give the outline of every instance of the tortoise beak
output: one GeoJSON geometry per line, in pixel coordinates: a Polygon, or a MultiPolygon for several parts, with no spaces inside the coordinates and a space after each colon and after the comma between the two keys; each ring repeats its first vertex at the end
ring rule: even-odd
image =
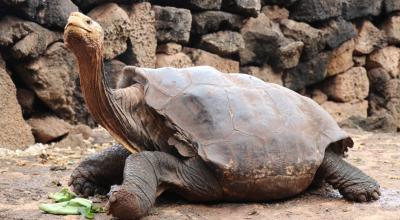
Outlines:
{"type": "Polygon", "coordinates": [[[68,21],[64,29],[64,31],[66,31],[70,28],[79,28],[84,30],[88,32],[90,32],[92,31],[85,26],[87,26],[86,22],[85,24],[86,16],[81,13],[77,12],[72,12],[69,17],[68,20],[68,21]]]}

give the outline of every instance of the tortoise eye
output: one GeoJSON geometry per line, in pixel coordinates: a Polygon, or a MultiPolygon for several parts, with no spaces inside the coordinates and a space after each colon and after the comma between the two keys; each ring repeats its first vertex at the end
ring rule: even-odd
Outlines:
{"type": "Polygon", "coordinates": [[[91,20],[86,20],[86,22],[89,26],[92,22],[91,20]]]}

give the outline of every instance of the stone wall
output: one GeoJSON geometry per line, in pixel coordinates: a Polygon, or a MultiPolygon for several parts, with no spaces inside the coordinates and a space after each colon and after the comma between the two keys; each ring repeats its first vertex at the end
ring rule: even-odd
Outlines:
{"type": "Polygon", "coordinates": [[[0,139],[0,146],[21,146],[33,143],[31,133],[27,127],[31,126],[36,141],[47,142],[57,140],[66,135],[73,126],[69,125],[82,123],[91,126],[95,125],[83,104],[75,58],[62,42],[62,32],[70,12],[80,10],[99,22],[105,30],[105,69],[112,77],[112,85],[116,86],[120,76],[120,71],[126,64],[154,68],[166,66],[183,67],[202,65],[210,65],[224,72],[241,72],[256,76],[266,81],[283,85],[315,100],[330,112],[339,122],[350,123],[369,129],[382,129],[388,131],[398,131],[400,127],[400,47],[400,4],[399,0],[328,0],[324,1],[308,0],[165,0],[143,1],[115,0],[54,0],[50,1],[32,0],[0,0],[0,88],[1,137],[7,136],[11,141],[20,135],[12,130],[18,126],[25,137],[13,145],[0,139]],[[18,103],[13,102],[17,97],[18,103]]]}

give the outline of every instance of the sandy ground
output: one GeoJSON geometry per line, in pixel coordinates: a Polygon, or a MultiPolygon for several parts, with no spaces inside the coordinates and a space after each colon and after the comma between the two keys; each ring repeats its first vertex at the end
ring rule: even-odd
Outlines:
{"type": "MultiPolygon", "coordinates": [[[[266,203],[251,203],[191,204],[172,196],[162,198],[152,210],[146,220],[164,219],[178,220],[182,219],[227,219],[231,220],[242,219],[331,219],[339,220],[344,219],[363,219],[373,220],[377,219],[400,220],[400,135],[393,134],[371,133],[355,130],[348,130],[355,140],[355,147],[349,151],[348,161],[357,166],[376,179],[381,184],[382,194],[380,201],[364,204],[357,204],[344,201],[338,193],[329,187],[324,187],[314,190],[310,190],[299,196],[285,201],[266,203]]],[[[38,208],[38,203],[51,202],[47,197],[48,193],[58,191],[67,183],[69,176],[73,169],[84,156],[96,152],[109,144],[96,144],[92,142],[83,147],[65,147],[66,143],[47,146],[37,145],[25,151],[10,151],[0,150],[0,219],[47,219],[81,219],[81,216],[55,216],[42,213],[38,208]]],[[[98,214],[95,219],[112,219],[105,214],[98,214]]],[[[95,197],[94,201],[104,205],[105,198],[95,197]]]]}

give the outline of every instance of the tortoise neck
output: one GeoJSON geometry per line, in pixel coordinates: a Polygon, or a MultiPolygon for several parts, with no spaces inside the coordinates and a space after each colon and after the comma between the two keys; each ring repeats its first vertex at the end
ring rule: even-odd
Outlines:
{"type": "Polygon", "coordinates": [[[113,111],[111,104],[112,89],[108,85],[104,71],[103,64],[103,52],[101,48],[96,49],[98,50],[88,53],[81,53],[77,54],[80,76],[80,84],[83,95],[87,106],[90,112],[93,117],[99,124],[108,129],[112,129],[116,126],[112,124],[115,121],[112,113],[113,111]]]}

